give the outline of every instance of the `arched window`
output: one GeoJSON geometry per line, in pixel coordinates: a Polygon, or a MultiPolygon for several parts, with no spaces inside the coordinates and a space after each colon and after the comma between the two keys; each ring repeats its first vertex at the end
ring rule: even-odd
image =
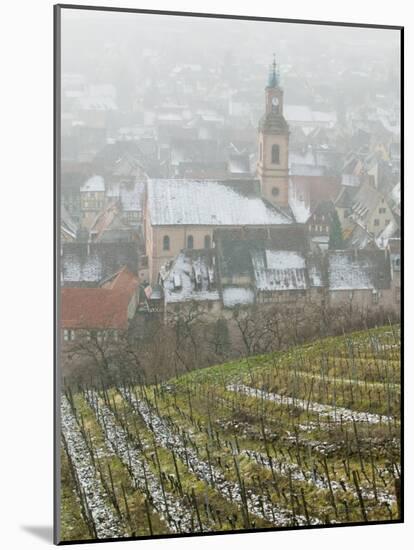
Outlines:
{"type": "Polygon", "coordinates": [[[279,145],[275,144],[272,146],[271,154],[272,164],[279,164],[279,145]]]}
{"type": "Polygon", "coordinates": [[[165,235],[163,238],[163,250],[166,251],[170,250],[170,239],[168,235],[165,235]]]}
{"type": "Polygon", "coordinates": [[[194,240],[192,235],[188,235],[187,240],[187,248],[189,249],[193,249],[194,245],[194,240]]]}
{"type": "Polygon", "coordinates": [[[211,246],[211,239],[210,235],[206,235],[204,238],[204,247],[205,249],[209,249],[211,246]]]}
{"type": "Polygon", "coordinates": [[[263,149],[262,142],[260,142],[259,147],[259,160],[262,161],[263,159],[263,149]]]}
{"type": "Polygon", "coordinates": [[[279,195],[279,191],[280,192],[278,187],[273,187],[272,190],[272,195],[276,197],[277,196],[279,195]]]}

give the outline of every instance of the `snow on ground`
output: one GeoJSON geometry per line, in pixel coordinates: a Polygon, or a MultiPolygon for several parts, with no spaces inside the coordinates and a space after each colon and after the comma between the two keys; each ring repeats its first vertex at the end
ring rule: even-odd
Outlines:
{"type": "MultiPolygon", "coordinates": [[[[242,453],[254,460],[260,465],[267,468],[272,469],[277,473],[286,476],[291,475],[293,480],[301,482],[306,482],[321,490],[328,490],[330,485],[333,492],[350,493],[357,498],[357,494],[354,487],[342,480],[340,482],[333,480],[328,480],[325,475],[322,475],[315,467],[313,471],[307,471],[301,468],[296,464],[280,461],[274,458],[270,457],[270,459],[266,456],[253,450],[247,450],[242,453]]],[[[365,489],[361,486],[361,494],[364,499],[378,499],[379,502],[386,502],[391,504],[396,501],[395,496],[385,491],[377,490],[376,494],[371,490],[365,489]]]]}
{"type": "Polygon", "coordinates": [[[97,419],[103,430],[108,447],[115,452],[130,472],[136,486],[144,495],[148,493],[153,507],[167,524],[172,532],[192,532],[192,514],[182,501],[167,491],[161,485],[158,479],[151,471],[149,466],[141,453],[131,444],[128,434],[117,423],[115,416],[111,410],[100,401],[98,394],[94,391],[90,390],[85,392],[86,400],[95,412],[97,419]]]}
{"type": "Polygon", "coordinates": [[[97,538],[102,539],[113,537],[122,537],[126,536],[117,518],[106,500],[104,491],[101,484],[92,462],[89,451],[72,411],[69,403],[66,397],[62,394],[61,401],[61,420],[62,432],[66,441],[69,455],[74,465],[78,479],[95,526],[97,538]]]}
{"type": "Polygon", "coordinates": [[[304,400],[269,392],[241,384],[233,384],[227,386],[227,390],[245,394],[246,395],[272,401],[278,404],[296,407],[314,413],[332,418],[336,421],[350,421],[354,420],[358,422],[365,422],[373,424],[393,422],[393,418],[388,416],[365,412],[361,412],[341,407],[336,407],[311,401],[304,400]]]}
{"type": "MultiPolygon", "coordinates": [[[[182,435],[175,435],[166,420],[157,415],[155,411],[148,406],[146,402],[138,398],[127,389],[123,388],[119,390],[123,396],[141,416],[149,429],[153,432],[157,443],[166,448],[173,450],[198,478],[204,481],[217,490],[224,499],[241,504],[243,500],[239,486],[235,483],[227,480],[217,468],[199,458],[197,452],[190,448],[182,435]]],[[[246,491],[247,501],[247,507],[250,514],[263,518],[277,526],[290,525],[293,519],[291,513],[258,495],[249,489],[246,491]]],[[[299,525],[306,525],[306,517],[296,515],[296,520],[299,525]]],[[[311,523],[316,524],[320,523],[317,518],[311,518],[311,523]]]]}

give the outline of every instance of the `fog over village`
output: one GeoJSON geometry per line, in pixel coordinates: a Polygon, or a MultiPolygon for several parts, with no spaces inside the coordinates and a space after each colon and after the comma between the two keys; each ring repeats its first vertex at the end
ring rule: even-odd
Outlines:
{"type": "Polygon", "coordinates": [[[65,9],[61,20],[60,285],[60,366],[62,374],[62,482],[61,533],[67,540],[391,520],[399,518],[400,292],[400,44],[397,30],[74,10],[65,9]]]}

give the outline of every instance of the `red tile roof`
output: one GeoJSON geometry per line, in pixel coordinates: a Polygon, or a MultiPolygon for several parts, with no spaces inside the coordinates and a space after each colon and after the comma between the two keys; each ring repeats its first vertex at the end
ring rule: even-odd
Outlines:
{"type": "Polygon", "coordinates": [[[106,280],[100,287],[105,288],[116,290],[122,290],[131,293],[135,291],[139,283],[137,277],[129,270],[127,266],[125,266],[116,273],[111,277],[106,280]]]}
{"type": "Polygon", "coordinates": [[[61,292],[61,328],[80,329],[111,329],[126,330],[128,326],[128,306],[138,286],[138,278],[125,267],[111,279],[105,282],[102,288],[63,288],[61,292]]]}

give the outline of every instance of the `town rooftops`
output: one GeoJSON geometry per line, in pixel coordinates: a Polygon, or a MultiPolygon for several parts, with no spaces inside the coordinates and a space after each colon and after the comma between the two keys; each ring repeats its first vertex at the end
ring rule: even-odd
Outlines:
{"type": "Polygon", "coordinates": [[[384,197],[379,191],[368,183],[365,183],[359,187],[354,197],[354,200],[352,206],[352,214],[359,219],[364,220],[372,213],[376,206],[384,197]]]}
{"type": "Polygon", "coordinates": [[[348,248],[362,249],[366,248],[370,246],[375,246],[375,239],[373,235],[366,229],[358,223],[355,224],[350,234],[346,240],[348,248]]]}
{"type": "Polygon", "coordinates": [[[101,288],[105,288],[120,291],[126,292],[131,295],[134,293],[138,285],[138,280],[135,274],[130,271],[127,266],[123,266],[120,270],[113,275],[101,282],[101,288]]]}
{"type": "Polygon", "coordinates": [[[288,122],[294,124],[302,123],[306,124],[315,125],[322,124],[330,126],[334,126],[337,121],[336,113],[332,111],[330,112],[313,111],[309,106],[303,105],[286,105],[284,107],[285,116],[288,122]]]}
{"type": "Polygon", "coordinates": [[[138,286],[138,278],[124,268],[100,288],[62,288],[61,293],[61,320],[62,328],[71,329],[87,329],[104,330],[108,329],[123,330],[128,329],[128,307],[138,286]]]}
{"type": "Polygon", "coordinates": [[[63,288],[61,292],[61,324],[62,328],[79,329],[109,329],[126,330],[128,325],[127,311],[129,302],[129,297],[124,293],[115,292],[107,289],[97,288],[63,288]]]}
{"type": "Polygon", "coordinates": [[[138,252],[136,242],[128,242],[116,243],[104,242],[91,244],[78,242],[64,242],[62,245],[61,264],[62,276],[62,284],[65,286],[95,286],[108,277],[119,271],[122,266],[126,265],[131,269],[135,269],[138,264],[138,252]]]}
{"type": "Polygon", "coordinates": [[[91,177],[81,186],[80,191],[83,192],[104,192],[105,190],[105,185],[103,177],[98,175],[95,175],[91,177]]]}
{"type": "Polygon", "coordinates": [[[351,208],[354,201],[354,198],[358,188],[349,186],[344,186],[341,190],[335,201],[336,207],[341,208],[351,208]]]}
{"type": "Polygon", "coordinates": [[[192,301],[217,301],[220,299],[217,287],[217,276],[212,251],[192,251],[188,250],[180,253],[170,265],[169,267],[161,272],[161,277],[165,300],[168,303],[192,301]]]}
{"type": "Polygon", "coordinates": [[[183,225],[240,226],[253,225],[258,226],[291,224],[295,221],[286,213],[271,205],[255,194],[238,192],[232,187],[212,181],[162,179],[162,180],[153,179],[148,181],[148,205],[152,225],[183,225]]]}
{"type": "Polygon", "coordinates": [[[73,239],[76,239],[77,233],[77,229],[78,231],[77,225],[73,220],[65,207],[63,203],[61,206],[61,230],[66,234],[73,239]]]}
{"type": "Polygon", "coordinates": [[[390,275],[389,258],[386,252],[382,250],[367,250],[330,251],[327,255],[327,266],[329,290],[361,290],[368,289],[377,290],[390,287],[390,275]]]}
{"type": "Polygon", "coordinates": [[[295,290],[305,290],[309,286],[307,277],[306,262],[305,256],[293,251],[287,251],[266,249],[258,250],[251,250],[251,256],[255,280],[255,285],[258,291],[295,290]]]}

